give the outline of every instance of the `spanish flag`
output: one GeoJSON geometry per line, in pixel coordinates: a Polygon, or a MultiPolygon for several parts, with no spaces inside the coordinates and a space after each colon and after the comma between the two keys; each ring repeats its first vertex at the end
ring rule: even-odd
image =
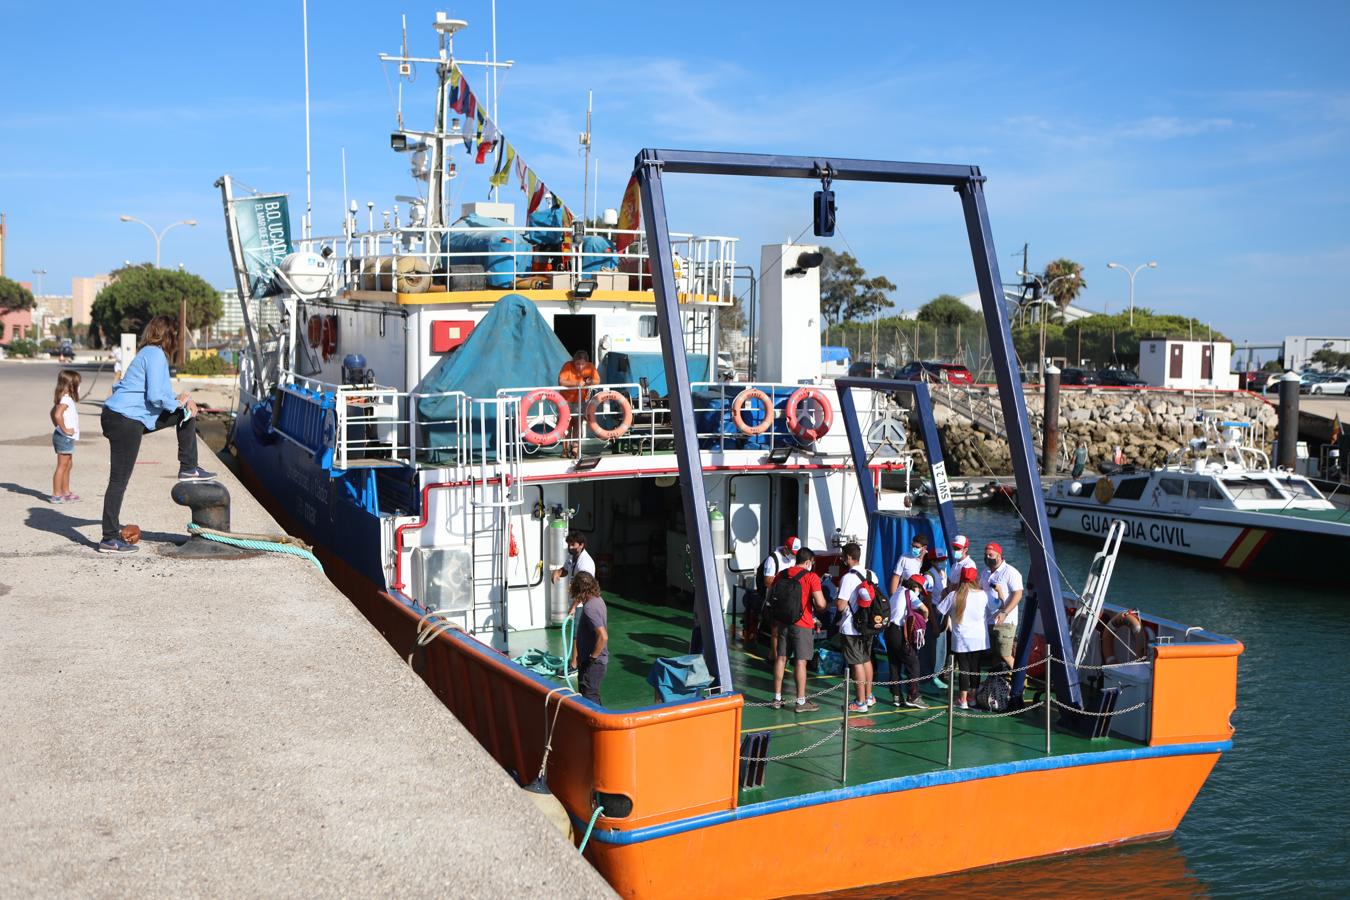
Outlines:
{"type": "Polygon", "coordinates": [[[1334,446],[1339,446],[1342,438],[1342,425],[1339,416],[1337,412],[1334,417],[1329,443],[1334,446]]]}
{"type": "MultiPolygon", "coordinates": [[[[628,231],[635,231],[640,227],[641,219],[641,203],[639,186],[636,172],[631,176],[623,196],[620,208],[617,226],[619,230],[628,231]]],[[[637,235],[633,234],[618,234],[615,239],[615,245],[619,253],[623,253],[630,244],[636,239],[637,235]]]]}

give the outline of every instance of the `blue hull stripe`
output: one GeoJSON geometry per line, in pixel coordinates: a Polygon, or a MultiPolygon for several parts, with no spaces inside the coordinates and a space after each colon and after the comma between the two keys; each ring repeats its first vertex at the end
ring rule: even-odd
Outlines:
{"type": "MultiPolygon", "coordinates": [[[[859,798],[1018,774],[1127,761],[1220,753],[1231,749],[1232,741],[1181,744],[1066,755],[1011,762],[957,770],[943,770],[785,798],[627,831],[596,829],[591,839],[614,845],[629,845],[750,818],[859,798]]],[[[572,816],[573,824],[584,829],[586,821],[572,816]]]]}

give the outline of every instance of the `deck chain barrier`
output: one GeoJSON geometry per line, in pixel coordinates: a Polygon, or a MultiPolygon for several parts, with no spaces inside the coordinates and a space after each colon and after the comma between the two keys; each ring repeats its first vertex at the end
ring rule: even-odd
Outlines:
{"type": "Polygon", "coordinates": [[[961,718],[968,718],[989,719],[1013,716],[1035,710],[1044,706],[1046,701],[1042,700],[1030,705],[1026,705],[1016,709],[1011,709],[1001,712],[997,712],[977,710],[962,710],[958,707],[953,709],[954,716],[961,718]]]}
{"type": "MultiPolygon", "coordinates": [[[[786,698],[781,701],[776,701],[772,700],[761,702],[752,702],[746,701],[742,704],[746,707],[771,707],[776,702],[780,702],[785,705],[795,702],[795,697],[791,698],[786,698]]],[[[827,695],[843,687],[843,681],[823,690],[807,695],[805,699],[810,700],[827,695]]]]}
{"type": "Polygon", "coordinates": [[[740,756],[739,760],[751,762],[773,762],[785,760],[802,755],[818,748],[841,734],[843,730],[841,725],[817,741],[807,746],[794,751],[779,755],[764,757],[740,756]]]}
{"type": "Polygon", "coordinates": [[[1071,711],[1075,713],[1093,717],[1108,718],[1129,713],[1141,709],[1148,705],[1148,701],[1143,701],[1132,706],[1122,709],[1118,709],[1107,712],[1100,712],[1084,710],[1069,704],[1062,703],[1056,698],[1052,698],[1054,705],[1063,709],[1071,711]]]}
{"type": "Polygon", "coordinates": [[[867,726],[850,726],[850,731],[863,732],[877,734],[897,733],[914,729],[930,723],[946,715],[947,710],[945,706],[928,718],[904,725],[882,728],[867,726]]]}

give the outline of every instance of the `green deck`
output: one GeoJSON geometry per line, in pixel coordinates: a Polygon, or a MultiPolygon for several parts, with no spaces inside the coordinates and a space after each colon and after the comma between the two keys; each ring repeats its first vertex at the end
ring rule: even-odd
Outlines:
{"type": "MultiPolygon", "coordinates": [[[[893,708],[888,687],[877,689],[878,705],[867,714],[849,714],[851,726],[890,728],[915,722],[940,713],[933,721],[906,731],[882,734],[850,730],[847,784],[852,785],[945,769],[947,744],[946,691],[924,694],[932,709],[893,708]]],[[[611,662],[601,691],[605,707],[616,710],[654,706],[654,691],[645,679],[654,657],[685,654],[693,619],[688,610],[644,604],[607,592],[611,662]]],[[[1044,710],[1040,708],[1019,716],[997,717],[978,713],[954,720],[952,768],[958,769],[1043,757],[1045,753],[1044,710]]],[[[743,715],[743,731],[772,731],[768,754],[775,757],[808,746],[840,727],[843,719],[842,689],[818,698],[819,711],[797,715],[786,703],[783,709],[746,706],[743,715]]],[[[841,737],[837,735],[819,747],[792,759],[768,763],[763,787],[741,791],[741,802],[752,803],[840,787],[841,737]]],[[[750,704],[772,699],[772,664],[760,654],[768,647],[745,648],[734,638],[729,647],[736,686],[750,704]]],[[[1139,745],[1117,738],[1091,740],[1057,730],[1052,735],[1053,755],[1104,751],[1139,745]]],[[[511,657],[535,647],[560,655],[563,641],[560,628],[514,632],[510,644],[511,657]]],[[[842,678],[808,674],[808,693],[813,694],[839,684],[842,678]]],[[[792,695],[791,670],[785,679],[785,695],[792,695]]],[[[883,667],[877,678],[888,679],[883,667]]]]}

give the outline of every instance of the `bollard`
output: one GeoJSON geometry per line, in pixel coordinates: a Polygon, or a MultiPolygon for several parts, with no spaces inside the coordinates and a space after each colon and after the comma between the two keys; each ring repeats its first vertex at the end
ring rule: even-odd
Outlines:
{"type": "Polygon", "coordinates": [[[947,733],[947,765],[950,769],[952,761],[955,683],[959,673],[959,668],[952,655],[948,674],[948,710],[947,733]]]}
{"type": "Polygon", "coordinates": [[[1299,375],[1287,371],[1280,381],[1279,389],[1277,466],[1293,471],[1296,467],[1299,412],[1299,375]]]}
{"type": "Polygon", "coordinates": [[[849,714],[849,707],[850,667],[845,663],[844,672],[844,683],[843,696],[844,700],[843,715],[843,724],[841,732],[841,785],[846,784],[847,772],[847,765],[849,714]]]}
{"type": "Polygon", "coordinates": [[[195,525],[220,531],[230,531],[230,495],[224,485],[214,481],[180,481],[175,484],[171,491],[171,497],[177,504],[189,507],[192,515],[192,521],[195,525]]]}
{"type": "Polygon", "coordinates": [[[1059,435],[1058,425],[1061,375],[1057,367],[1051,365],[1045,368],[1044,379],[1044,408],[1042,441],[1041,471],[1043,475],[1056,475],[1059,435]]]}

